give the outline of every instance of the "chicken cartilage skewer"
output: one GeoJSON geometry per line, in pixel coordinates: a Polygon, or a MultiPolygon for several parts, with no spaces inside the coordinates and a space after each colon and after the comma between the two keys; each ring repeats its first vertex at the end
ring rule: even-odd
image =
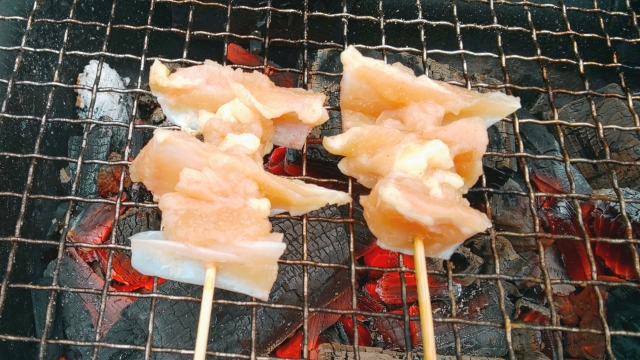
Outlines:
{"type": "Polygon", "coordinates": [[[365,220],[381,248],[397,251],[415,256],[416,273],[425,359],[436,360],[435,343],[426,269],[425,256],[448,259],[464,240],[490,227],[491,223],[483,213],[471,208],[463,196],[482,174],[482,158],[489,142],[486,128],[520,108],[519,99],[498,92],[480,93],[432,80],[425,75],[416,77],[412,70],[400,64],[387,65],[382,61],[363,57],[352,45],[341,54],[343,73],[340,102],[344,133],[333,137],[324,138],[323,143],[328,152],[346,157],[339,162],[339,168],[344,174],[354,177],[363,185],[372,189],[370,195],[361,197],[365,220]]]}
{"type": "Polygon", "coordinates": [[[342,205],[352,201],[347,194],[298,181],[279,178],[265,171],[262,165],[262,157],[271,151],[273,144],[301,149],[312,127],[323,123],[330,117],[323,106],[327,96],[302,89],[279,88],[265,75],[257,72],[247,73],[209,61],[202,65],[178,69],[174,74],[158,60],[151,66],[149,84],[169,121],[180,126],[184,132],[156,130],[153,138],[131,164],[131,179],[143,182],[152,193],[162,212],[162,231],[143,233],[132,237],[132,264],[141,272],[174,280],[204,285],[194,359],[203,360],[205,356],[214,286],[267,300],[277,276],[278,260],[284,251],[283,234],[271,232],[270,215],[286,212],[296,216],[332,204],[342,205]],[[203,142],[191,135],[203,134],[203,142]]]}

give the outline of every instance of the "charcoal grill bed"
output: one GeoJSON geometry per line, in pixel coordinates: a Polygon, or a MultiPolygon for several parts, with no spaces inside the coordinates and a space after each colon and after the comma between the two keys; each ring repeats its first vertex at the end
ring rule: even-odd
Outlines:
{"type": "MultiPolygon", "coordinates": [[[[640,168],[640,158],[618,141],[640,141],[640,120],[637,113],[640,96],[640,32],[637,0],[438,1],[300,0],[192,0],[96,0],[32,1],[4,0],[0,4],[0,359],[58,359],[61,348],[82,348],[86,358],[99,359],[103,350],[129,358],[191,358],[192,347],[158,345],[151,331],[165,314],[155,311],[162,300],[198,308],[199,292],[185,290],[180,296],[161,292],[157,279],[148,293],[122,293],[85,281],[69,288],[59,280],[68,270],[67,258],[80,248],[109,249],[108,274],[115,250],[126,250],[114,231],[108,243],[91,246],[64,241],[76,205],[99,202],[140,209],[156,207],[147,203],[80,196],[79,175],[62,186],[59,171],[72,163],[78,168],[99,165],[128,165],[127,156],[135,154],[139,133],[148,133],[159,126],[140,123],[150,91],[145,87],[150,65],[156,60],[190,66],[211,59],[224,63],[230,42],[260,50],[265,65],[239,68],[262,70],[271,60],[298,77],[298,86],[311,89],[317,79],[339,79],[340,71],[316,68],[313,59],[321,51],[339,51],[349,44],[389,62],[409,58],[418,60],[414,67],[437,77],[448,71],[459,75],[444,80],[471,89],[501,91],[521,97],[524,110],[502,120],[493,131],[485,166],[520,176],[520,185],[508,188],[488,172],[469,194],[486,209],[495,226],[477,238],[485,240],[492,262],[484,274],[457,272],[450,265],[432,273],[447,278],[449,299],[455,299],[456,279],[474,277],[489,285],[497,305],[496,320],[466,320],[454,306],[444,318],[435,318],[436,326],[450,326],[454,346],[449,351],[460,359],[464,354],[464,327],[472,326],[499,329],[504,345],[504,358],[515,359],[520,355],[514,339],[525,331],[550,333],[553,358],[567,357],[563,335],[586,333],[604,344],[604,355],[610,358],[633,358],[629,349],[637,349],[640,329],[629,324],[634,317],[606,307],[614,300],[632,310],[638,308],[638,282],[596,277],[596,259],[581,217],[578,235],[545,233],[537,207],[541,198],[563,199],[579,210],[579,202],[594,199],[588,180],[611,191],[599,198],[617,203],[618,209],[634,208],[640,201],[623,187],[640,190],[640,179],[633,177],[640,168]],[[125,161],[92,160],[87,145],[92,126],[105,126],[103,119],[77,118],[75,104],[76,76],[91,59],[106,63],[131,80],[126,89],[109,91],[130,95],[134,102],[128,123],[107,125],[126,135],[118,142],[125,161]],[[82,339],[67,339],[58,318],[62,305],[78,296],[94,299],[99,326],[109,321],[110,299],[145,300],[142,342],[111,342],[101,330],[94,330],[82,339]],[[596,328],[562,325],[552,293],[561,286],[592,288],[597,305],[596,328]],[[543,247],[551,239],[565,239],[585,243],[592,280],[574,281],[557,275],[543,247]],[[509,283],[533,282],[550,320],[547,325],[513,321],[513,303],[508,297],[509,283]],[[499,246],[505,238],[539,253],[537,276],[506,271],[500,258],[499,246]],[[495,223],[497,196],[512,196],[523,215],[513,217],[516,227],[495,223]],[[532,181],[532,167],[563,178],[564,194],[540,192],[532,181]],[[606,100],[621,109],[625,121],[614,123],[599,109],[606,100]],[[69,137],[80,136],[81,150],[69,157],[69,137]],[[585,179],[578,171],[597,168],[602,174],[585,179]],[[575,118],[568,115],[570,104],[579,109],[575,118]],[[32,309],[40,303],[43,311],[35,315],[32,309]],[[52,222],[61,235],[52,237],[52,222]]],[[[300,307],[305,359],[309,317],[328,310],[310,305],[309,276],[313,268],[336,266],[315,261],[306,235],[300,235],[300,257],[282,264],[301,267],[300,282],[305,286],[300,307]]],[[[346,210],[340,218],[299,218],[304,230],[310,221],[344,224],[351,254],[348,266],[353,309],[331,311],[352,317],[372,314],[356,309],[357,272],[370,270],[354,261],[356,219],[346,210]]],[[[251,312],[249,353],[210,353],[220,358],[267,358],[254,350],[258,334],[269,330],[255,326],[259,309],[293,306],[243,300],[218,300],[216,304],[251,312]]],[[[600,238],[595,241],[627,244],[639,278],[640,270],[631,217],[621,210],[626,235],[616,238],[600,238]]],[[[404,321],[405,342],[409,344],[410,305],[404,301],[402,314],[376,314],[382,318],[404,321]]],[[[335,92],[326,105],[333,119],[340,113],[335,92]]],[[[421,357],[409,347],[399,357],[421,357]]],[[[96,98],[97,84],[86,88],[96,98]]],[[[351,193],[355,183],[350,179],[345,183],[351,193]]],[[[406,283],[402,281],[402,294],[406,301],[406,283]]],[[[401,274],[412,272],[400,263],[401,274]]],[[[125,177],[119,183],[119,194],[123,192],[125,177]]],[[[350,353],[359,358],[358,345],[350,353]]],[[[307,181],[320,181],[302,174],[307,181]]],[[[116,225],[122,216],[114,215],[116,225]]]]}

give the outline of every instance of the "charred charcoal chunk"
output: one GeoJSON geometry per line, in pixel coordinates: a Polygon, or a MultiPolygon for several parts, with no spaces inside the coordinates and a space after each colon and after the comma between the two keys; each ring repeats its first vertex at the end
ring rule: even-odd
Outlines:
{"type": "MultiPolygon", "coordinates": [[[[500,323],[504,322],[500,308],[498,289],[494,281],[481,281],[463,289],[463,293],[457,309],[457,317],[468,320],[485,321],[500,323]]],[[[463,355],[495,357],[507,354],[507,346],[503,329],[494,327],[458,324],[459,333],[461,338],[462,351],[463,355]]],[[[455,354],[455,340],[451,323],[435,323],[434,328],[436,336],[436,345],[439,354],[450,355],[455,354]]],[[[450,305],[444,303],[434,304],[434,318],[447,317],[451,316],[450,305]]],[[[510,317],[514,310],[514,306],[504,293],[506,312],[510,317]]]]}
{"type": "Polygon", "coordinates": [[[129,192],[130,200],[134,202],[144,203],[145,202],[153,202],[153,194],[149,191],[147,189],[142,182],[136,182],[131,185],[129,192]]]}
{"type": "MultiPolygon", "coordinates": [[[[485,261],[481,257],[476,255],[468,248],[464,246],[460,246],[452,255],[449,261],[453,264],[453,273],[456,274],[460,273],[467,274],[479,274],[485,261]]],[[[464,286],[468,286],[478,279],[472,275],[462,277],[454,277],[454,281],[464,286]]]]}
{"type": "MultiPolygon", "coordinates": [[[[498,231],[506,231],[525,234],[534,232],[534,223],[529,200],[525,190],[524,184],[517,180],[522,180],[519,176],[515,175],[512,179],[509,179],[501,189],[505,193],[496,193],[491,198],[491,214],[494,225],[498,231]]],[[[526,251],[536,249],[535,238],[519,236],[508,238],[516,249],[526,251]]]]}
{"type": "MultiPolygon", "coordinates": [[[[524,146],[525,152],[537,155],[547,155],[563,157],[561,149],[553,134],[549,130],[548,126],[525,122],[520,124],[520,130],[524,146]]],[[[528,159],[527,163],[533,176],[546,183],[556,191],[553,192],[566,193],[571,193],[570,184],[565,167],[565,164],[561,161],[541,159],[528,159]]],[[[573,164],[569,164],[569,168],[573,178],[577,193],[584,194],[590,194],[592,190],[591,186],[580,172],[575,168],[573,164]]],[[[525,119],[531,119],[534,117],[525,109],[520,109],[517,113],[520,118],[525,119]]]]}
{"type": "MultiPolygon", "coordinates": [[[[640,291],[626,287],[615,287],[610,290],[606,301],[607,319],[610,330],[615,331],[627,331],[636,333],[640,332],[640,291]]],[[[615,356],[619,359],[631,359],[636,357],[640,352],[640,338],[632,336],[611,336],[611,345],[615,356]]]]}
{"type": "MultiPolygon", "coordinates": [[[[575,163],[576,167],[594,188],[606,188],[611,187],[611,171],[617,171],[619,186],[639,189],[637,180],[640,176],[640,167],[601,163],[575,163]]],[[[583,126],[577,127],[564,126],[567,149],[571,157],[578,158],[597,159],[601,160],[606,158],[604,148],[597,134],[596,128],[583,126]]],[[[640,138],[637,131],[614,129],[604,129],[604,139],[609,147],[612,160],[636,162],[640,155],[640,138]]],[[[623,127],[635,127],[635,122],[627,103],[619,98],[607,97],[593,97],[598,122],[604,125],[615,125],[623,127]]],[[[561,109],[558,115],[559,119],[574,123],[580,123],[597,124],[591,113],[590,101],[584,98],[568,104],[561,109]]],[[[618,84],[611,84],[596,91],[600,93],[625,95],[618,84]]],[[[633,105],[638,108],[640,103],[636,101],[633,105]]]]}

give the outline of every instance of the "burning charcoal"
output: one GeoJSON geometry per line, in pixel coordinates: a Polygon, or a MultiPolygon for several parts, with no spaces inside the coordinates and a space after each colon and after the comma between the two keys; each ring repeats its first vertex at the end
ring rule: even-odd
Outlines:
{"type": "Polygon", "coordinates": [[[47,233],[46,239],[49,240],[57,237],[61,230],[63,224],[64,218],[69,207],[69,202],[64,202],[59,204],[55,212],[54,217],[52,220],[52,223],[47,233]]]}
{"type": "MultiPolygon", "coordinates": [[[[455,274],[461,273],[468,274],[479,274],[481,269],[485,261],[480,257],[472,253],[470,249],[464,246],[459,246],[452,255],[449,261],[454,265],[453,272],[455,274]]],[[[455,282],[464,286],[468,286],[476,280],[476,277],[472,276],[466,276],[464,277],[454,277],[453,279],[455,282]]]]}
{"type": "MultiPolygon", "coordinates": [[[[498,121],[495,125],[488,128],[489,144],[487,148],[487,152],[493,152],[511,154],[517,151],[513,128],[511,123],[503,121],[498,121]]],[[[483,156],[483,164],[486,168],[493,169],[506,169],[512,171],[517,171],[518,167],[517,159],[515,157],[483,156]]]]}
{"type": "MultiPolygon", "coordinates": [[[[153,339],[153,346],[190,349],[194,346],[197,321],[200,303],[168,300],[159,300],[156,305],[153,339]]],[[[245,306],[216,305],[213,310],[209,350],[248,354],[251,344],[251,307],[245,306]]],[[[348,237],[344,224],[323,221],[309,221],[308,229],[309,260],[346,265],[350,259],[348,237]]],[[[301,326],[302,317],[299,311],[279,308],[257,307],[256,325],[258,329],[269,329],[269,331],[258,331],[256,346],[258,354],[270,353],[301,326]]],[[[323,307],[350,286],[349,270],[340,268],[309,266],[309,307],[323,307]]],[[[106,336],[103,341],[127,344],[145,344],[149,318],[150,299],[140,299],[124,310],[122,318],[106,336]]],[[[302,268],[297,265],[282,265],[268,303],[302,306],[302,268]]],[[[277,218],[272,220],[274,231],[283,232],[288,245],[282,259],[297,260],[302,258],[302,224],[300,220],[277,218]]],[[[200,297],[202,287],[167,281],[158,288],[164,294],[200,297]]],[[[142,353],[124,349],[103,349],[99,359],[115,356],[129,356],[133,359],[142,358],[142,353]]],[[[215,298],[223,300],[244,301],[251,300],[247,296],[216,289],[215,298]]],[[[341,217],[336,207],[329,206],[308,215],[336,219],[341,217]]],[[[361,243],[356,239],[356,256],[361,256],[370,243],[361,243]]]]}
{"type": "MultiPolygon", "coordinates": [[[[144,275],[135,270],[131,264],[131,251],[123,250],[114,250],[112,262],[112,273],[111,271],[112,286],[119,291],[133,291],[142,288],[149,290],[153,287],[153,277],[144,275]]],[[[118,245],[130,246],[130,242],[129,237],[137,233],[147,231],[160,230],[160,218],[159,211],[156,209],[139,208],[130,210],[120,218],[116,231],[115,243],[118,245]]],[[[98,249],[97,253],[103,271],[107,270],[108,250],[104,249],[98,249]]],[[[158,284],[162,284],[164,280],[160,280],[158,284]]]]}
{"type": "MultiPolygon", "coordinates": [[[[121,175],[123,170],[125,171],[125,176],[123,186],[126,188],[130,186],[132,182],[129,175],[128,169],[123,165],[104,165],[100,167],[97,177],[97,185],[99,196],[106,197],[115,195],[118,193],[121,175]]],[[[122,160],[122,156],[114,151],[109,156],[107,160],[111,162],[120,161],[122,160]]]]}
{"type": "MultiPolygon", "coordinates": [[[[396,319],[384,317],[374,317],[373,320],[374,327],[382,341],[385,349],[394,350],[405,350],[407,347],[404,329],[404,321],[396,319]]],[[[412,348],[416,348],[422,340],[419,336],[420,330],[420,323],[417,321],[410,321],[409,326],[410,339],[412,348]]],[[[419,315],[419,310],[418,306],[414,305],[408,308],[409,316],[415,316],[419,315]]],[[[403,315],[403,309],[399,309],[389,312],[393,314],[403,315]]]]}
{"type": "MultiPolygon", "coordinates": [[[[338,325],[342,328],[342,332],[344,332],[348,340],[346,344],[354,344],[355,335],[355,328],[352,317],[343,315],[339,320],[338,325]]],[[[372,341],[371,334],[369,330],[361,321],[357,321],[356,324],[358,332],[358,346],[372,346],[372,341]]]]}
{"type": "MultiPolygon", "coordinates": [[[[636,251],[640,251],[636,244],[625,244],[601,242],[595,242],[595,253],[615,275],[628,280],[634,280],[639,277],[635,269],[635,263],[630,246],[636,247],[636,251]]],[[[593,230],[596,237],[613,238],[626,238],[626,225],[624,220],[620,215],[620,204],[617,202],[613,202],[602,200],[598,200],[593,203],[594,208],[593,217],[593,230]]],[[[637,203],[625,202],[626,208],[626,215],[631,223],[632,231],[632,236],[636,238],[640,237],[640,204],[637,203]]],[[[631,189],[625,188],[621,190],[622,194],[625,199],[640,199],[640,193],[631,189]]],[[[617,196],[613,189],[595,191],[596,195],[602,195],[610,197],[617,198],[617,196]]]]}
{"type": "MultiPolygon", "coordinates": [[[[596,295],[591,285],[577,294],[572,294],[565,298],[560,296],[556,298],[558,313],[561,316],[563,324],[588,329],[602,330],[602,323],[598,314],[598,308],[596,295]]],[[[564,334],[564,350],[572,356],[578,358],[599,359],[603,359],[605,349],[604,336],[598,334],[569,332],[564,334]]]]}
{"type": "MultiPolygon", "coordinates": [[[[60,321],[64,330],[65,338],[70,340],[87,341],[93,341],[95,336],[95,328],[102,298],[98,295],[82,293],[62,292],[58,293],[60,304],[55,314],[56,322],[60,321]]],[[[94,273],[88,265],[79,257],[74,249],[70,248],[60,259],[61,264],[59,276],[59,285],[65,287],[87,289],[102,290],[104,286],[104,281],[94,273]]],[[[131,298],[116,296],[108,296],[101,331],[102,335],[106,334],[120,318],[120,312],[132,302],[131,298]]],[[[72,347],[77,352],[81,354],[83,358],[91,358],[93,350],[91,347],[72,347]]],[[[44,275],[46,279],[52,277],[57,261],[53,261],[49,265],[44,275]]],[[[34,302],[34,306],[46,306],[46,302],[34,302]]],[[[37,313],[43,310],[33,310],[37,313]]]]}
{"type": "MultiPolygon", "coordinates": [[[[618,176],[619,186],[639,189],[637,180],[640,176],[640,167],[598,163],[577,163],[576,166],[594,188],[607,188],[611,186],[610,175],[614,169],[618,176]]],[[[582,126],[578,127],[564,127],[567,149],[571,157],[593,159],[606,159],[605,153],[595,128],[582,126]]],[[[605,129],[604,138],[610,149],[611,159],[621,161],[636,161],[640,156],[640,139],[635,131],[626,131],[615,129],[605,129]]],[[[603,125],[615,125],[623,127],[635,127],[635,122],[626,102],[618,98],[593,97],[598,121],[603,125]]],[[[591,113],[590,103],[585,97],[563,107],[558,114],[559,119],[574,123],[587,123],[596,125],[591,113]]],[[[611,84],[596,91],[601,93],[625,95],[618,84],[611,84]]],[[[636,101],[633,105],[638,109],[640,102],[636,101]]]]}
{"type": "MultiPolygon", "coordinates": [[[[608,325],[611,331],[627,331],[636,333],[640,332],[640,291],[626,287],[614,287],[609,292],[606,303],[606,310],[608,325]]],[[[640,354],[640,338],[631,336],[611,336],[611,343],[614,355],[619,359],[631,359],[640,354]]]]}
{"type": "MultiPolygon", "coordinates": [[[[457,305],[457,318],[473,321],[488,321],[501,323],[503,321],[498,298],[498,290],[494,282],[482,281],[464,288],[457,305]]],[[[504,330],[493,327],[458,324],[459,331],[463,354],[473,356],[503,356],[507,351],[504,330]]],[[[404,335],[404,322],[400,320],[379,317],[375,317],[374,322],[376,329],[380,333],[387,348],[397,350],[404,350],[406,346],[404,335]]],[[[455,354],[455,339],[451,324],[435,322],[434,327],[437,353],[446,355],[455,354]]],[[[433,309],[434,319],[451,317],[451,308],[447,301],[438,301],[433,303],[433,309]]],[[[414,350],[418,350],[422,347],[419,321],[410,321],[410,327],[411,339],[414,350]]],[[[505,302],[507,313],[512,313],[514,306],[505,295],[505,302]]],[[[418,306],[413,306],[409,308],[411,316],[418,315],[418,306]]],[[[392,313],[402,314],[402,310],[398,310],[392,313]]]]}
{"type": "MultiPolygon", "coordinates": [[[[315,313],[310,317],[308,327],[309,331],[307,336],[308,346],[308,350],[313,353],[317,347],[320,334],[335,324],[342,316],[341,314],[327,313],[315,313]]],[[[274,353],[277,358],[298,358],[302,356],[303,342],[303,332],[301,328],[290,338],[275,349],[274,353]]],[[[351,291],[348,290],[325,306],[326,309],[341,310],[346,310],[351,308],[351,291]]]]}
{"type": "Polygon", "coordinates": [[[550,360],[551,358],[547,356],[543,353],[538,351],[528,351],[523,353],[517,358],[520,360],[550,360]]]}
{"type": "MultiPolygon", "coordinates": [[[[389,305],[397,305],[402,304],[400,273],[396,272],[385,272],[383,276],[376,282],[375,292],[383,302],[389,305]]],[[[429,276],[429,287],[431,299],[435,300],[439,299],[444,300],[449,300],[448,289],[448,282],[440,276],[429,276]]],[[[418,299],[416,280],[415,274],[409,273],[405,273],[406,297],[406,302],[411,303],[416,302],[418,299]]],[[[461,292],[460,284],[454,282],[453,287],[454,296],[458,297],[461,292]]]]}
{"type": "MultiPolygon", "coordinates": [[[[559,145],[555,138],[548,130],[547,126],[540,125],[532,123],[520,123],[520,130],[524,146],[525,152],[538,155],[548,155],[561,157],[563,156],[559,145]]],[[[566,172],[564,163],[560,161],[550,160],[528,159],[527,162],[530,168],[532,178],[536,177],[548,185],[550,189],[544,190],[563,193],[570,193],[570,183],[566,172]]],[[[584,194],[589,194],[593,191],[590,186],[581,173],[576,170],[573,165],[569,165],[574,181],[577,193],[584,194]]],[[[525,119],[529,119],[534,118],[524,109],[520,109],[517,113],[520,118],[525,119]]]]}
{"type": "MultiPolygon", "coordinates": [[[[538,330],[523,328],[515,328],[512,333],[515,353],[522,357],[528,353],[530,357],[536,355],[533,359],[547,359],[547,356],[554,357],[554,342],[552,333],[547,330],[538,330]]],[[[550,325],[550,312],[547,308],[531,299],[525,298],[521,298],[515,304],[514,323],[520,322],[538,325],[550,325]]]]}
{"type": "MultiPolygon", "coordinates": [[[[539,207],[538,212],[542,226],[546,232],[558,235],[571,235],[579,237],[584,237],[578,225],[577,214],[571,203],[564,199],[560,199],[550,198],[544,205],[539,207]]],[[[580,280],[591,279],[591,269],[584,242],[582,240],[562,239],[555,239],[557,247],[561,254],[569,278],[573,280],[580,280]]],[[[598,274],[603,274],[603,266],[602,262],[595,259],[596,270],[598,274]]]]}
{"type": "MultiPolygon", "coordinates": [[[[495,194],[490,198],[491,204],[492,219],[498,231],[506,231],[518,233],[534,233],[533,220],[530,208],[529,199],[526,195],[508,194],[495,194]]],[[[510,240],[515,248],[520,251],[533,250],[537,249],[534,237],[511,237],[510,240]]],[[[526,192],[524,186],[514,179],[509,179],[501,189],[505,191],[511,191],[526,192]]]]}
{"type": "MultiPolygon", "coordinates": [[[[100,203],[89,203],[84,208],[71,222],[67,237],[70,241],[78,243],[94,244],[99,244],[107,240],[112,228],[115,214],[115,205],[100,203]]],[[[89,248],[78,248],[79,255],[88,261],[95,260],[94,250],[89,248]]],[[[125,207],[120,207],[121,214],[124,213],[125,207]]]]}
{"type": "MultiPolygon", "coordinates": [[[[84,155],[83,160],[101,160],[106,161],[114,152],[118,153],[122,156],[126,145],[128,129],[127,127],[111,126],[100,125],[91,128],[87,140],[87,145],[84,155]]],[[[89,163],[83,163],[79,182],[77,190],[77,195],[83,197],[96,196],[101,193],[98,182],[99,171],[103,167],[99,164],[89,163]]],[[[68,146],[69,146],[68,154],[70,158],[77,159],[80,153],[82,142],[82,136],[73,136],[69,138],[68,146]]],[[[131,157],[135,157],[143,145],[143,132],[135,130],[132,135],[132,141],[129,153],[131,157]]],[[[69,192],[71,183],[75,177],[76,163],[71,162],[69,165],[69,176],[71,180],[65,186],[69,192]]],[[[100,119],[104,121],[111,121],[107,119],[100,119]]]]}

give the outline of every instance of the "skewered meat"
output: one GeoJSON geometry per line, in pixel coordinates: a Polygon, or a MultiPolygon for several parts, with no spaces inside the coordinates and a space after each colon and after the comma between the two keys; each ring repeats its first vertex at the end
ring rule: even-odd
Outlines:
{"type": "Polygon", "coordinates": [[[459,244],[469,237],[490,227],[491,223],[484,214],[470,207],[459,192],[453,191],[447,191],[447,195],[443,198],[434,197],[430,195],[430,189],[420,180],[408,177],[394,177],[381,180],[373,189],[370,195],[361,197],[361,202],[364,208],[364,215],[371,232],[378,237],[378,242],[381,247],[391,250],[406,253],[413,253],[413,240],[418,234],[430,240],[425,243],[425,253],[426,257],[449,258],[459,244]]]}
{"type": "Polygon", "coordinates": [[[154,132],[154,136],[130,167],[132,180],[143,182],[158,200],[165,193],[173,192],[178,184],[181,172],[185,169],[191,169],[200,171],[206,167],[215,171],[222,172],[234,171],[249,179],[256,182],[261,193],[269,199],[274,214],[284,212],[288,212],[293,215],[299,215],[331,203],[341,205],[348,203],[351,199],[347,194],[327,189],[300,181],[281,178],[264,171],[261,165],[254,162],[238,153],[234,154],[224,153],[215,147],[200,141],[186,133],[159,129],[154,132]]]}
{"type": "Polygon", "coordinates": [[[344,133],[333,137],[325,137],[323,143],[326,149],[333,154],[345,156],[338,165],[343,174],[355,177],[361,184],[372,189],[371,194],[360,199],[369,228],[378,239],[380,247],[412,255],[415,237],[425,237],[425,253],[428,257],[449,258],[459,244],[469,237],[490,227],[491,223],[484,214],[469,207],[469,203],[463,196],[482,174],[482,158],[488,143],[487,127],[519,108],[519,99],[497,92],[479,93],[432,80],[425,76],[415,77],[412,70],[398,63],[389,65],[379,60],[364,57],[352,46],[340,54],[344,70],[341,85],[341,105],[344,133]]]}
{"type": "MultiPolygon", "coordinates": [[[[341,86],[341,97],[340,101],[344,129],[365,124],[373,124],[384,111],[403,108],[420,102],[431,101],[443,108],[444,115],[440,116],[445,124],[464,118],[478,116],[482,118],[488,127],[521,107],[519,100],[498,92],[483,93],[473,92],[442,82],[435,81],[424,75],[416,78],[412,70],[398,63],[387,65],[382,61],[364,57],[352,45],[341,54],[344,71],[341,86]]],[[[439,109],[433,112],[443,111],[439,109]]]]}
{"type": "MultiPolygon", "coordinates": [[[[323,106],[326,96],[297,88],[279,88],[264,75],[259,73],[244,73],[239,69],[235,70],[207,60],[203,65],[178,69],[175,73],[171,74],[169,69],[158,61],[151,67],[149,84],[168,119],[173,123],[191,131],[201,131],[206,122],[213,117],[219,118],[223,121],[229,121],[234,117],[229,115],[229,110],[238,110],[241,104],[253,115],[252,121],[262,122],[268,119],[273,122],[273,133],[270,128],[265,129],[263,139],[273,135],[273,144],[300,149],[312,127],[324,123],[329,117],[323,106]]],[[[234,121],[243,122],[246,118],[235,116],[234,121]]]]}

